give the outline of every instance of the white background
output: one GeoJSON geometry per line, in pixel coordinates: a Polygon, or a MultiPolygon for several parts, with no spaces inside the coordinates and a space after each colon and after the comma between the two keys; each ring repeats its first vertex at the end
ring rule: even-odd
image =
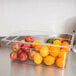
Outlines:
{"type": "Polygon", "coordinates": [[[9,33],[14,32],[12,31],[23,30],[29,29],[36,30],[42,30],[46,31],[59,32],[61,33],[66,32],[72,32],[72,30],[76,28],[76,0],[0,0],[0,36],[3,35],[7,35],[9,33]]]}

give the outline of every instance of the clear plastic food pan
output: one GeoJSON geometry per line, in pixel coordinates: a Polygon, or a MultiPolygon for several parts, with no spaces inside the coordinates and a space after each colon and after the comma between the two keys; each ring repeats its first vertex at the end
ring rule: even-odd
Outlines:
{"type": "Polygon", "coordinates": [[[67,65],[66,64],[68,58],[69,52],[71,49],[73,45],[74,37],[74,33],[70,34],[69,33],[61,34],[54,33],[41,31],[32,31],[27,30],[23,31],[20,31],[10,34],[7,36],[1,39],[3,45],[5,42],[6,47],[9,47],[10,49],[10,59],[13,61],[18,61],[20,63],[26,62],[28,64],[35,64],[37,65],[42,64],[46,66],[54,66],[56,67],[63,68],[67,65]]]}

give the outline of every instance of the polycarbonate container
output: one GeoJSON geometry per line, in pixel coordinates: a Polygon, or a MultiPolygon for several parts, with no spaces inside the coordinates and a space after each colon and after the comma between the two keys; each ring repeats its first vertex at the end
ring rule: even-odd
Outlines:
{"type": "Polygon", "coordinates": [[[74,38],[74,34],[73,33],[71,34],[60,34],[48,32],[40,31],[32,31],[27,30],[23,31],[19,31],[15,33],[10,34],[6,37],[1,40],[3,42],[5,42],[6,46],[10,48],[10,56],[11,60],[16,61],[20,62],[18,63],[25,62],[28,64],[38,64],[36,65],[42,64],[46,66],[52,66],[56,67],[63,68],[66,66],[67,59],[68,59],[69,52],[73,45],[74,38]],[[15,53],[17,54],[13,54],[13,52],[15,53]],[[27,37],[28,36],[30,37],[27,37]]]}

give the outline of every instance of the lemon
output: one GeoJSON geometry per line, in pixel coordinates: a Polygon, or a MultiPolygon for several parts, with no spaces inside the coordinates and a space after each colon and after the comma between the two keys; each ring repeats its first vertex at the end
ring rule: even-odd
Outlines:
{"type": "Polygon", "coordinates": [[[39,53],[35,53],[34,57],[34,61],[36,64],[40,64],[41,63],[43,59],[40,55],[39,53]]]}
{"type": "Polygon", "coordinates": [[[47,56],[49,53],[49,48],[47,46],[43,46],[40,50],[40,55],[43,57],[47,56]]]}

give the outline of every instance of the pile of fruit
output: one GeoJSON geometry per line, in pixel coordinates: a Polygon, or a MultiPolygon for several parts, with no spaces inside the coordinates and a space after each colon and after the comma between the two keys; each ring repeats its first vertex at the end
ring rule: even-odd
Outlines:
{"type": "Polygon", "coordinates": [[[36,64],[39,64],[44,63],[46,65],[53,65],[55,63],[57,66],[63,68],[61,67],[65,67],[66,63],[66,60],[68,56],[68,52],[69,48],[55,46],[51,46],[51,43],[53,45],[68,46],[69,46],[69,43],[62,38],[61,37],[57,38],[52,38],[48,39],[46,43],[45,44],[47,45],[43,45],[40,41],[36,40],[36,42],[32,36],[26,36],[24,40],[21,40],[21,42],[14,43],[12,46],[12,51],[10,55],[10,57],[12,60],[16,60],[17,59],[21,61],[26,61],[28,59],[32,61],[36,64]],[[30,42],[33,44],[28,43],[30,42]]]}

